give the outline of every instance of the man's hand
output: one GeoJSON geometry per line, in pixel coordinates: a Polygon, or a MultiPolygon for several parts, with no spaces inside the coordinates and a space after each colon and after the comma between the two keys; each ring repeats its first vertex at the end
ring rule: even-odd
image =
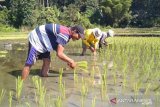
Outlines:
{"type": "Polygon", "coordinates": [[[91,45],[89,48],[92,52],[95,52],[95,47],[94,49],[91,45]]]}
{"type": "Polygon", "coordinates": [[[72,61],[68,62],[68,66],[70,66],[73,70],[76,66],[76,62],[73,61],[75,60],[70,60],[72,61]]]}
{"type": "Polygon", "coordinates": [[[67,62],[68,66],[70,66],[73,70],[76,66],[76,63],[73,61],[75,60],[73,60],[67,56],[63,53],[64,49],[64,47],[63,46],[59,44],[58,47],[57,52],[57,56],[62,60],[66,62],[67,62]]]}
{"type": "Polygon", "coordinates": [[[93,53],[94,57],[96,54],[96,49],[94,47],[90,46],[89,48],[93,53]]]}

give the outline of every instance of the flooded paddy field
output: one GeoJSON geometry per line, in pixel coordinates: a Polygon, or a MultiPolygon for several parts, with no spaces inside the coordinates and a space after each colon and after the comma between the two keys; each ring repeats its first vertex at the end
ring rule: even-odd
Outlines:
{"type": "Polygon", "coordinates": [[[102,50],[98,50],[97,55],[93,56],[91,52],[88,50],[85,56],[80,56],[82,50],[81,47],[81,41],[77,42],[72,42],[67,45],[65,51],[66,55],[74,59],[76,62],[81,61],[86,61],[88,64],[85,70],[81,69],[77,69],[73,70],[68,67],[66,63],[57,58],[55,52],[52,53],[52,60],[50,68],[49,77],[40,77],[39,72],[41,69],[42,62],[38,60],[32,68],[29,76],[26,80],[22,82],[19,78],[21,75],[21,71],[24,65],[27,55],[28,44],[26,40],[0,40],[0,107],[159,107],[160,101],[160,37],[116,37],[114,38],[108,39],[108,46],[103,48],[102,50]]]}

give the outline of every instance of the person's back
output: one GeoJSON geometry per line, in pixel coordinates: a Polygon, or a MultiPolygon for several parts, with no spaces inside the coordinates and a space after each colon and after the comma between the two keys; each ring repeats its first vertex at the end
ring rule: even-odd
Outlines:
{"type": "Polygon", "coordinates": [[[105,38],[112,37],[115,35],[113,30],[110,29],[106,32],[102,32],[102,35],[99,41],[99,48],[102,48],[103,44],[105,46],[109,45],[108,44],[106,40],[107,39],[105,38]]]}
{"type": "Polygon", "coordinates": [[[30,33],[29,38],[30,43],[35,47],[37,51],[42,52],[44,52],[49,51],[49,52],[53,50],[56,50],[57,48],[58,43],[61,43],[63,45],[67,44],[67,43],[69,40],[70,39],[69,28],[67,28],[67,27],[56,24],[45,24],[47,25],[42,25],[36,28],[30,33]]]}
{"type": "Polygon", "coordinates": [[[87,48],[88,48],[93,52],[94,52],[95,55],[95,49],[97,48],[98,42],[101,37],[101,30],[99,28],[95,28],[93,29],[89,29],[85,30],[85,37],[86,38],[82,39],[82,49],[83,47],[82,54],[80,55],[84,55],[84,53],[85,53],[87,48]]]}
{"type": "Polygon", "coordinates": [[[42,76],[48,76],[48,75],[51,59],[50,53],[53,49],[54,50],[56,51],[56,55],[62,60],[66,62],[71,68],[75,68],[76,64],[73,59],[69,58],[68,56],[64,54],[64,47],[69,41],[72,37],[72,40],[79,40],[79,39],[84,37],[84,31],[83,27],[79,26],[79,25],[71,27],[67,27],[57,24],[53,24],[54,23],[50,24],[42,25],[38,27],[37,27],[32,31],[29,34],[29,44],[28,55],[26,60],[25,65],[22,72],[22,80],[25,80],[27,77],[30,71],[30,68],[35,64],[36,60],[41,59],[43,60],[43,63],[41,71],[40,70],[42,76]]]}

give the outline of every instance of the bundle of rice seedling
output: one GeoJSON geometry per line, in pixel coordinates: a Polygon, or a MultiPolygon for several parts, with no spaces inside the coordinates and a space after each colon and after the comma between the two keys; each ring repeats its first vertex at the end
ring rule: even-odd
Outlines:
{"type": "Polygon", "coordinates": [[[78,61],[80,62],[76,62],[77,66],[76,68],[86,72],[88,72],[87,68],[88,70],[88,65],[87,61],[78,61]]]}

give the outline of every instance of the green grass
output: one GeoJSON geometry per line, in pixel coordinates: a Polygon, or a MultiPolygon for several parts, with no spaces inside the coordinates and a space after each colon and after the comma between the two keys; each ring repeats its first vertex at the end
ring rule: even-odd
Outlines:
{"type": "MultiPolygon", "coordinates": [[[[160,34],[160,28],[112,28],[115,32],[117,34],[160,34]]],[[[1,30],[0,35],[0,40],[13,39],[26,39],[29,32],[30,31],[22,32],[17,32],[19,31],[15,32],[2,32],[1,30]]],[[[81,46],[81,42],[77,44],[77,41],[75,42],[68,43],[76,47],[77,45],[80,46],[81,46]]],[[[106,31],[109,29],[106,29],[102,28],[102,31],[106,31]]]]}
{"type": "Polygon", "coordinates": [[[28,32],[0,32],[0,40],[13,39],[27,39],[28,32]]]}
{"type": "Polygon", "coordinates": [[[159,34],[160,32],[160,28],[114,28],[116,29],[112,29],[117,33],[130,33],[134,34],[139,33],[146,33],[159,34]]]}

